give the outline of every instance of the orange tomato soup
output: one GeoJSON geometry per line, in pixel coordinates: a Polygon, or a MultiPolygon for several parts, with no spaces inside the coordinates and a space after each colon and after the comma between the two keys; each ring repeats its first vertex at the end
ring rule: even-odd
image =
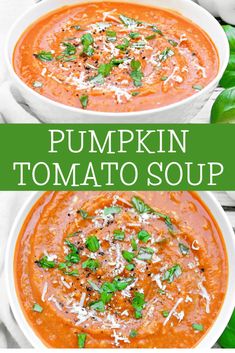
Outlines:
{"type": "Polygon", "coordinates": [[[218,53],[215,46],[209,37],[203,30],[186,18],[177,13],[164,9],[134,4],[105,2],[96,2],[63,7],[42,17],[30,26],[21,37],[16,46],[13,58],[14,68],[19,77],[30,87],[42,95],[66,105],[90,110],[106,112],[126,112],[139,111],[161,107],[177,102],[195,94],[211,82],[217,76],[219,65],[218,53]]]}
{"type": "Polygon", "coordinates": [[[36,202],[24,223],[17,242],[14,262],[15,280],[19,301],[29,323],[46,346],[56,348],[121,348],[190,348],[196,346],[212,326],[221,308],[226,293],[228,273],[225,245],[219,229],[211,213],[195,193],[189,192],[47,192],[36,202]]]}

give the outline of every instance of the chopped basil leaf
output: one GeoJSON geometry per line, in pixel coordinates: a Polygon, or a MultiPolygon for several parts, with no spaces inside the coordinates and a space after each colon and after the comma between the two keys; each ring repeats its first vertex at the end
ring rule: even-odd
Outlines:
{"type": "Polygon", "coordinates": [[[162,314],[164,318],[167,318],[169,315],[169,311],[165,310],[161,312],[163,313],[162,314]]]}
{"type": "Polygon", "coordinates": [[[104,82],[104,78],[102,74],[99,74],[95,76],[90,78],[89,80],[91,83],[98,84],[103,84],[104,82]]]}
{"type": "Polygon", "coordinates": [[[114,207],[110,207],[104,208],[104,215],[115,214],[116,214],[120,213],[122,209],[121,208],[117,206],[112,206],[114,207]]]}
{"type": "Polygon", "coordinates": [[[66,239],[65,242],[65,243],[72,251],[72,252],[76,254],[77,252],[78,254],[78,249],[77,248],[73,243],[66,239]]]}
{"type": "Polygon", "coordinates": [[[66,261],[73,263],[78,263],[80,261],[80,257],[79,257],[78,253],[74,253],[72,252],[65,257],[66,261]]]}
{"type": "Polygon", "coordinates": [[[169,216],[163,214],[155,211],[149,206],[140,198],[136,196],[134,196],[133,198],[132,196],[131,202],[136,211],[141,214],[146,213],[151,213],[156,215],[159,217],[164,219],[165,221],[165,223],[171,232],[173,231],[173,225],[169,216]]]}
{"type": "Polygon", "coordinates": [[[132,338],[136,337],[138,333],[137,332],[137,331],[132,329],[130,332],[129,336],[132,338]]]}
{"type": "Polygon", "coordinates": [[[87,335],[88,334],[82,333],[80,334],[78,334],[78,346],[79,348],[83,348],[85,347],[85,343],[87,335]]]}
{"type": "Polygon", "coordinates": [[[117,66],[125,62],[124,61],[123,59],[112,58],[110,62],[113,66],[117,66]]]}
{"type": "Polygon", "coordinates": [[[73,265],[70,263],[69,263],[65,262],[67,263],[63,262],[58,264],[58,269],[61,270],[67,269],[69,267],[73,265]]]}
{"type": "Polygon", "coordinates": [[[129,36],[131,39],[136,39],[141,37],[140,33],[136,32],[131,32],[130,31],[129,36]]]}
{"type": "Polygon", "coordinates": [[[133,59],[131,62],[131,67],[132,71],[131,71],[130,75],[133,80],[134,85],[137,87],[138,87],[142,86],[142,82],[143,74],[141,70],[141,65],[140,61],[136,60],[133,59]]]}
{"type": "Polygon", "coordinates": [[[54,268],[56,265],[57,264],[53,261],[48,260],[48,258],[49,257],[45,256],[40,259],[34,262],[38,265],[38,266],[45,269],[46,268],[54,268]]]}
{"type": "Polygon", "coordinates": [[[131,252],[124,250],[123,249],[122,254],[123,258],[128,262],[131,262],[135,256],[135,254],[131,252]]]}
{"type": "Polygon", "coordinates": [[[82,263],[82,268],[86,269],[87,268],[93,271],[95,271],[99,266],[99,262],[96,260],[89,258],[91,259],[89,259],[82,263]]]}
{"type": "Polygon", "coordinates": [[[75,55],[68,57],[63,57],[63,60],[61,61],[66,62],[75,61],[77,58],[77,56],[75,55]]]}
{"type": "Polygon", "coordinates": [[[151,40],[156,38],[156,34],[151,34],[153,35],[146,36],[145,39],[147,40],[151,40]]]}
{"type": "Polygon", "coordinates": [[[137,244],[137,243],[135,239],[133,237],[131,240],[131,245],[133,250],[136,251],[137,251],[137,247],[138,249],[137,244]]]}
{"type": "Polygon", "coordinates": [[[73,28],[77,31],[81,29],[81,26],[79,25],[74,25],[70,27],[73,28]]]}
{"type": "Polygon", "coordinates": [[[91,34],[90,33],[87,33],[83,34],[81,38],[81,42],[83,46],[83,48],[82,53],[87,55],[88,56],[92,56],[94,52],[94,50],[92,46],[92,45],[94,42],[94,40],[91,34]]]}
{"type": "Polygon", "coordinates": [[[102,292],[113,293],[116,291],[116,287],[114,283],[112,282],[105,282],[103,283],[101,288],[102,292]]]}
{"type": "Polygon", "coordinates": [[[175,265],[166,271],[162,277],[162,281],[168,281],[168,283],[172,283],[173,282],[175,278],[177,278],[182,274],[182,270],[180,265],[177,264],[175,265]]]}
{"type": "Polygon", "coordinates": [[[65,269],[64,274],[67,275],[77,277],[78,275],[79,274],[77,269],[73,270],[70,271],[66,270],[65,269]]]}
{"type": "Polygon", "coordinates": [[[37,88],[41,88],[43,85],[44,84],[38,81],[34,81],[33,83],[33,87],[37,88]]]}
{"type": "Polygon", "coordinates": [[[125,26],[135,26],[141,23],[141,22],[134,19],[121,14],[119,17],[121,21],[122,21],[125,26]]]}
{"type": "Polygon", "coordinates": [[[134,279],[135,278],[124,278],[116,277],[113,282],[114,286],[115,284],[116,290],[122,291],[120,290],[122,290],[126,289],[129,285],[133,283],[134,279]]]}
{"type": "Polygon", "coordinates": [[[184,256],[189,254],[189,247],[182,243],[179,243],[179,247],[180,251],[184,256]]]}
{"type": "Polygon", "coordinates": [[[196,331],[203,331],[204,330],[204,326],[201,324],[194,323],[193,325],[192,323],[192,328],[196,331]]]}
{"type": "Polygon", "coordinates": [[[161,81],[166,81],[168,78],[168,76],[162,76],[161,79],[161,81]]]}
{"type": "Polygon", "coordinates": [[[62,44],[65,48],[65,50],[63,52],[64,55],[69,56],[76,54],[76,47],[72,44],[68,42],[63,42],[62,44]]]}
{"type": "Polygon", "coordinates": [[[104,312],[105,310],[105,305],[103,301],[101,300],[97,300],[99,301],[95,301],[89,304],[91,308],[95,310],[100,312],[104,312]]]}
{"type": "Polygon", "coordinates": [[[98,69],[98,73],[102,75],[103,77],[107,77],[110,73],[112,71],[113,65],[110,63],[107,64],[103,63],[104,64],[100,64],[98,69]]]}
{"type": "Polygon", "coordinates": [[[88,96],[86,95],[82,95],[79,99],[83,108],[86,108],[88,103],[88,96]]]}
{"type": "Polygon", "coordinates": [[[138,252],[137,259],[139,260],[146,261],[151,260],[154,253],[154,250],[150,248],[146,247],[140,247],[139,254],[138,252]]]}
{"type": "Polygon", "coordinates": [[[92,288],[93,289],[96,291],[100,292],[100,288],[93,282],[94,281],[88,280],[88,282],[92,288]]]}
{"type": "Polygon", "coordinates": [[[83,219],[87,219],[88,218],[88,214],[85,210],[81,209],[80,208],[79,212],[81,216],[83,219]]]}
{"type": "Polygon", "coordinates": [[[174,56],[174,52],[170,49],[172,48],[167,47],[169,48],[167,48],[161,52],[159,56],[159,60],[162,62],[164,62],[169,58],[173,56],[174,56]]]}
{"type": "Polygon", "coordinates": [[[179,44],[175,41],[170,39],[168,41],[173,47],[177,47],[178,45],[179,44]]]}
{"type": "Polygon", "coordinates": [[[160,289],[158,291],[159,294],[164,295],[166,294],[164,290],[160,289]]]}
{"type": "Polygon", "coordinates": [[[201,91],[204,87],[201,85],[194,85],[191,87],[197,91],[201,91]]]}
{"type": "Polygon", "coordinates": [[[113,295],[114,294],[104,291],[102,292],[101,293],[101,297],[100,295],[101,301],[105,304],[107,304],[111,299],[113,295]]]}
{"type": "Polygon", "coordinates": [[[130,271],[134,270],[135,266],[134,264],[128,264],[124,267],[129,271],[130,271]]]}
{"type": "Polygon", "coordinates": [[[134,297],[132,301],[132,305],[135,310],[135,318],[137,319],[142,318],[142,311],[146,303],[145,301],[144,294],[139,292],[135,292],[134,297]]]}
{"type": "Polygon", "coordinates": [[[108,41],[115,42],[117,38],[116,32],[115,31],[107,30],[106,33],[106,38],[108,41]]]}
{"type": "Polygon", "coordinates": [[[146,43],[143,41],[139,41],[137,42],[132,44],[132,47],[136,49],[141,49],[145,47],[146,43]]]}
{"type": "Polygon", "coordinates": [[[152,31],[161,35],[163,35],[162,31],[155,25],[151,25],[151,27],[152,31]]]}
{"type": "Polygon", "coordinates": [[[39,304],[35,303],[33,306],[33,311],[40,313],[44,310],[43,309],[39,304]]]}
{"type": "Polygon", "coordinates": [[[129,46],[130,43],[128,39],[124,38],[122,42],[122,44],[120,44],[116,45],[116,48],[122,51],[126,51],[129,46]]]}
{"type": "Polygon", "coordinates": [[[141,230],[137,235],[138,239],[145,243],[149,242],[148,241],[151,237],[151,236],[147,231],[143,230],[141,230]]]}
{"type": "Polygon", "coordinates": [[[114,233],[114,239],[117,240],[124,240],[125,236],[125,232],[121,230],[114,230],[113,235],[114,233]]]}
{"type": "Polygon", "coordinates": [[[135,91],[137,92],[132,92],[131,95],[133,96],[137,96],[140,92],[135,91]]]}
{"type": "Polygon", "coordinates": [[[53,56],[51,52],[41,51],[41,52],[34,54],[34,58],[35,57],[41,61],[44,62],[49,62],[53,60],[53,56]]]}
{"type": "Polygon", "coordinates": [[[97,252],[99,250],[100,246],[98,238],[95,236],[89,236],[86,240],[85,244],[88,250],[90,250],[92,252],[97,252]]]}

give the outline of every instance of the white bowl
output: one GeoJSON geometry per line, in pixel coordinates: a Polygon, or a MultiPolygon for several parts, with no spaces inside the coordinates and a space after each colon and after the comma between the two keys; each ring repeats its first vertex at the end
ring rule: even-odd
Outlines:
{"type": "MultiPolygon", "coordinates": [[[[217,318],[207,334],[199,343],[196,348],[206,349],[211,348],[221,335],[227,324],[232,314],[235,304],[235,279],[235,237],[229,221],[221,206],[211,192],[198,192],[200,197],[210,210],[218,224],[220,228],[224,238],[228,259],[228,267],[229,271],[228,276],[228,286],[223,305],[217,318]]],[[[6,254],[5,265],[5,275],[8,294],[11,307],[14,315],[19,325],[29,342],[36,348],[45,348],[45,346],[30,326],[24,315],[17,296],[16,292],[14,274],[14,255],[16,242],[20,231],[26,217],[32,207],[41,195],[43,192],[34,192],[25,203],[15,220],[10,233],[6,254]]]]}
{"type": "MultiPolygon", "coordinates": [[[[5,58],[10,76],[14,85],[19,89],[26,102],[37,116],[43,121],[47,123],[72,123],[76,122],[89,123],[135,123],[151,123],[155,122],[162,123],[182,123],[190,121],[200,110],[209,98],[213,91],[217,86],[227,66],[229,59],[229,47],[227,38],[221,26],[209,12],[192,1],[188,0],[149,0],[124,0],[128,3],[135,3],[166,8],[177,11],[197,24],[209,35],[216,46],[218,51],[220,62],[219,72],[214,80],[207,85],[204,89],[192,96],[173,104],[164,107],[137,112],[123,113],[98,112],[86,110],[65,105],[54,101],[39,94],[29,87],[18,77],[13,68],[12,61],[13,52],[16,44],[19,38],[29,25],[45,14],[66,4],[67,5],[85,2],[81,0],[44,0],[31,8],[14,24],[7,39],[5,54],[5,58]]],[[[111,0],[115,2],[119,0],[111,0]]]]}

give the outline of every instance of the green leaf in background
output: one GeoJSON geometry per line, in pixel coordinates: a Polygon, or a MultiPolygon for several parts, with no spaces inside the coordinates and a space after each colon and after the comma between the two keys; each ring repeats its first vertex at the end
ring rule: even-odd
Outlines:
{"type": "Polygon", "coordinates": [[[235,123],[235,87],[233,87],[223,91],[218,97],[214,103],[211,113],[211,123],[235,123]]]}
{"type": "Polygon", "coordinates": [[[224,25],[222,26],[227,36],[229,43],[230,47],[230,51],[232,52],[235,52],[235,27],[234,27],[230,25],[224,25]]]}
{"type": "Polygon", "coordinates": [[[235,309],[230,320],[227,326],[227,327],[221,336],[218,341],[219,345],[223,348],[235,348],[235,309]]]}
{"type": "Polygon", "coordinates": [[[228,88],[233,87],[235,86],[235,52],[233,53],[231,53],[230,56],[229,63],[223,76],[220,82],[220,86],[224,88],[228,88]]]}

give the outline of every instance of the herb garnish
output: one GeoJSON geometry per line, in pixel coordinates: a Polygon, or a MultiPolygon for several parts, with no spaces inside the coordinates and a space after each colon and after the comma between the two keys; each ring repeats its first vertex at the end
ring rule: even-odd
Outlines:
{"type": "Polygon", "coordinates": [[[45,269],[48,268],[53,268],[57,265],[56,264],[54,261],[48,260],[48,258],[49,257],[45,256],[40,259],[34,262],[38,265],[38,266],[45,269]]]}
{"type": "Polygon", "coordinates": [[[123,249],[122,254],[123,258],[128,262],[132,262],[133,258],[134,260],[135,255],[134,253],[124,250],[123,249]]]}
{"type": "Polygon", "coordinates": [[[80,334],[78,334],[78,348],[83,348],[85,347],[85,343],[87,335],[88,334],[82,333],[80,334]]]}
{"type": "Polygon", "coordinates": [[[168,281],[168,283],[172,283],[174,280],[174,279],[179,277],[182,273],[182,269],[180,265],[176,264],[165,272],[162,277],[162,281],[168,281]]]}
{"type": "Polygon", "coordinates": [[[90,250],[92,252],[97,252],[99,250],[100,246],[98,238],[95,236],[89,236],[86,240],[85,244],[88,250],[90,250]]]}
{"type": "Polygon", "coordinates": [[[151,25],[151,27],[152,31],[159,34],[159,35],[163,35],[163,32],[155,25],[151,25]]]}
{"type": "Polygon", "coordinates": [[[133,39],[137,39],[141,37],[140,33],[136,32],[130,32],[129,35],[130,38],[133,39]]]}
{"type": "Polygon", "coordinates": [[[132,329],[130,332],[129,336],[132,338],[136,337],[137,335],[138,334],[136,330],[132,329]]]}
{"type": "Polygon", "coordinates": [[[137,49],[141,49],[145,47],[146,43],[143,41],[139,41],[132,44],[133,49],[134,48],[137,49]]]}
{"type": "Polygon", "coordinates": [[[72,44],[68,42],[63,42],[62,44],[65,48],[61,54],[62,55],[57,56],[56,59],[57,60],[61,60],[66,62],[67,61],[72,61],[76,60],[76,55],[73,54],[76,54],[76,47],[72,44]]]}
{"type": "Polygon", "coordinates": [[[204,326],[201,324],[194,323],[193,325],[192,323],[192,328],[196,331],[203,331],[204,330],[204,326]]]}
{"type": "Polygon", "coordinates": [[[121,230],[114,230],[113,235],[114,235],[114,239],[117,240],[124,240],[125,236],[125,232],[121,230]]]}
{"type": "Polygon", "coordinates": [[[138,255],[137,254],[137,259],[139,260],[146,261],[151,260],[154,253],[154,250],[152,248],[146,247],[140,247],[138,255]]]}
{"type": "Polygon", "coordinates": [[[180,243],[178,244],[181,254],[184,255],[184,256],[189,254],[189,247],[182,243],[180,243]]]}
{"type": "Polygon", "coordinates": [[[100,312],[104,312],[105,310],[105,305],[103,301],[102,300],[98,300],[98,301],[91,302],[89,305],[91,308],[95,310],[100,312]]]}
{"type": "Polygon", "coordinates": [[[161,312],[163,313],[162,314],[164,318],[167,318],[169,315],[169,311],[165,310],[161,312]]]}
{"type": "Polygon", "coordinates": [[[115,42],[117,38],[116,32],[115,31],[107,30],[106,33],[106,38],[108,41],[115,42]]]}
{"type": "Polygon", "coordinates": [[[89,81],[94,84],[103,84],[104,82],[104,78],[102,74],[99,74],[95,76],[90,78],[89,81]]]}
{"type": "Polygon", "coordinates": [[[112,206],[114,207],[110,207],[104,208],[104,215],[114,214],[118,214],[120,213],[122,209],[121,208],[117,206],[112,206]]]}
{"type": "Polygon", "coordinates": [[[43,85],[44,84],[38,81],[34,81],[33,83],[33,87],[37,88],[41,88],[43,85]]]}
{"type": "Polygon", "coordinates": [[[137,247],[138,249],[137,244],[137,243],[135,239],[133,237],[131,240],[131,245],[133,250],[136,251],[137,251],[137,247]]]}
{"type": "Polygon", "coordinates": [[[65,257],[66,261],[73,263],[78,263],[80,260],[80,258],[77,252],[72,252],[70,253],[65,257]]]}
{"type": "Polygon", "coordinates": [[[191,87],[197,91],[201,91],[204,87],[201,85],[195,84],[197,85],[194,85],[191,87]]]}
{"type": "Polygon", "coordinates": [[[41,51],[41,52],[34,54],[34,58],[35,57],[41,61],[45,62],[49,62],[53,60],[53,56],[51,52],[41,51]]]}
{"type": "Polygon", "coordinates": [[[135,265],[130,263],[131,264],[128,264],[124,267],[129,271],[133,271],[135,267],[135,265]]]}
{"type": "Polygon", "coordinates": [[[140,61],[136,60],[133,59],[131,62],[131,67],[132,71],[131,71],[130,75],[133,80],[134,85],[137,87],[138,87],[142,86],[142,82],[143,74],[141,70],[141,65],[140,61]]]}
{"type": "Polygon", "coordinates": [[[161,52],[159,56],[159,60],[162,62],[164,62],[169,58],[175,55],[174,54],[174,53],[171,48],[167,47],[169,48],[167,48],[161,52]]]}
{"type": "Polygon", "coordinates": [[[88,102],[88,96],[87,95],[83,95],[82,96],[81,95],[79,99],[80,101],[83,109],[84,107],[84,110],[87,106],[88,102]]]}
{"type": "Polygon", "coordinates": [[[177,47],[178,45],[179,44],[175,41],[171,39],[168,40],[168,41],[173,47],[177,47]]]}
{"type": "Polygon", "coordinates": [[[135,310],[135,318],[137,319],[142,318],[142,311],[146,303],[145,301],[144,294],[139,292],[135,292],[134,297],[132,301],[132,305],[135,310]]]}
{"type": "Polygon", "coordinates": [[[113,67],[114,66],[110,63],[106,63],[108,64],[102,63],[104,64],[100,64],[98,69],[98,73],[102,75],[103,77],[107,77],[110,73],[113,67]]]}
{"type": "Polygon", "coordinates": [[[130,41],[128,39],[124,38],[122,42],[122,44],[120,44],[116,45],[116,48],[122,51],[126,51],[130,44],[130,41]]]}
{"type": "Polygon", "coordinates": [[[93,49],[92,45],[94,42],[94,40],[91,34],[89,33],[84,33],[81,38],[81,42],[83,46],[82,54],[84,54],[88,56],[92,56],[94,52],[94,47],[93,49]]]}
{"type": "Polygon", "coordinates": [[[78,211],[83,219],[87,219],[89,217],[88,212],[84,211],[86,210],[81,209],[78,211]]]}
{"type": "Polygon", "coordinates": [[[89,259],[82,263],[82,268],[85,269],[87,268],[93,271],[95,271],[99,266],[99,262],[96,260],[89,258],[89,259]]]}
{"type": "Polygon", "coordinates": [[[67,275],[77,277],[78,275],[79,274],[77,269],[71,270],[70,272],[67,268],[65,271],[64,269],[64,274],[67,275]]]}
{"type": "Polygon", "coordinates": [[[141,22],[132,18],[126,16],[121,14],[119,17],[121,21],[122,21],[124,25],[129,27],[130,26],[138,26],[136,25],[141,24],[141,22]]]}
{"type": "Polygon", "coordinates": [[[33,306],[33,311],[40,313],[44,310],[43,309],[39,304],[35,303],[33,306]]]}
{"type": "Polygon", "coordinates": [[[148,241],[151,237],[151,236],[147,231],[143,230],[141,230],[137,235],[138,239],[145,243],[149,242],[148,241]]]}
{"type": "Polygon", "coordinates": [[[151,40],[156,38],[156,34],[151,34],[153,35],[146,36],[145,39],[147,40],[151,40]]]}
{"type": "Polygon", "coordinates": [[[131,94],[133,97],[138,95],[140,92],[134,91],[136,92],[132,92],[131,94]]]}

